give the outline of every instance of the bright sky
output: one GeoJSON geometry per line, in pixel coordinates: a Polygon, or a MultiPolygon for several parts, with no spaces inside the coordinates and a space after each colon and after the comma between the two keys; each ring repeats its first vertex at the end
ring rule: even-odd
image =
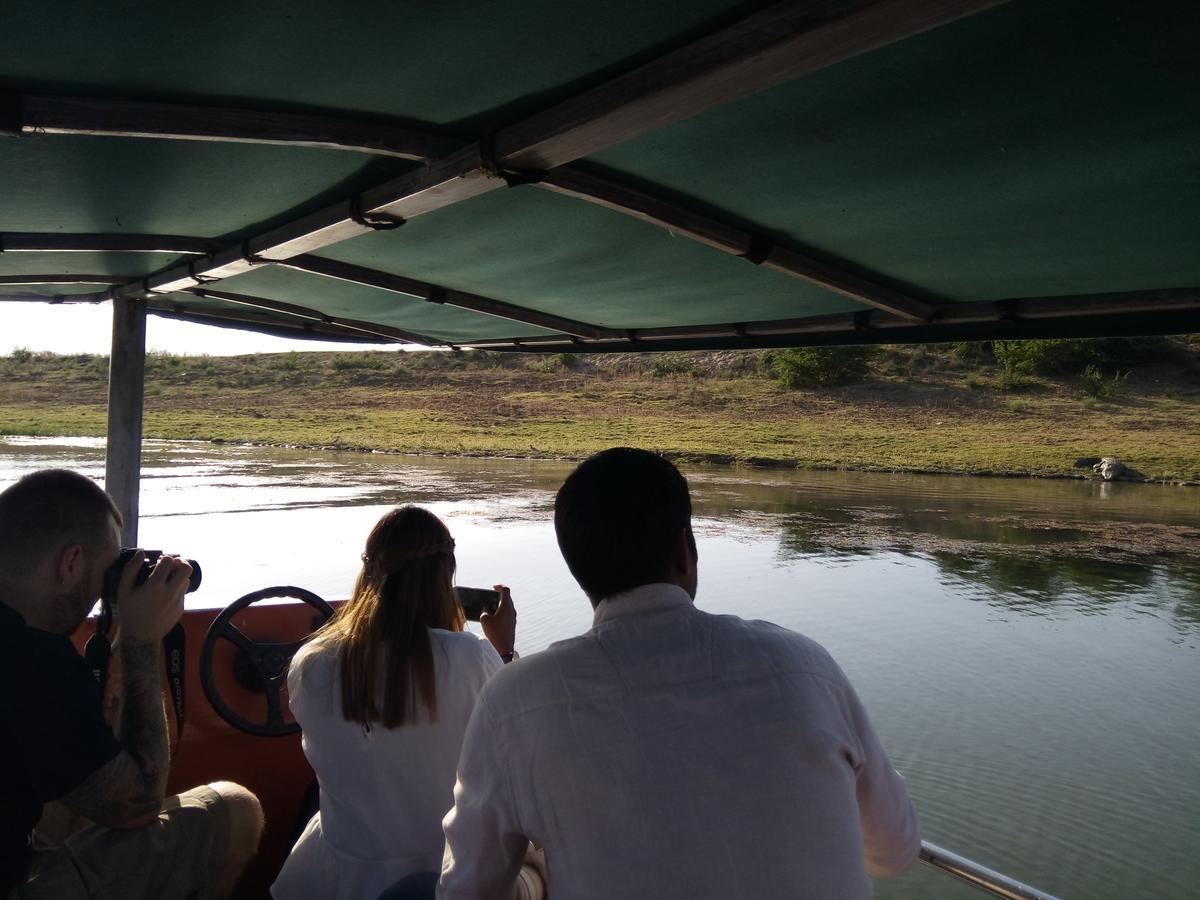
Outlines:
{"type": "MultiPolygon", "coordinates": [[[[111,307],[109,303],[56,305],[30,302],[0,302],[0,355],[9,355],[14,348],[23,347],[37,352],[109,354],[111,342],[111,307]]],[[[390,350],[390,345],[350,344],[293,340],[162,318],[150,315],[147,327],[147,350],[180,354],[204,354],[219,356],[266,352],[341,350],[390,350]]]]}

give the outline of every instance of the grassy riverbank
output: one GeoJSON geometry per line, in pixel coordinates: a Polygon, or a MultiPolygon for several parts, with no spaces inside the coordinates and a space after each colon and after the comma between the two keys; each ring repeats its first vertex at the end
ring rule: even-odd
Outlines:
{"type": "MultiPolygon", "coordinates": [[[[785,389],[771,371],[771,356],[764,352],[590,356],[372,352],[263,354],[229,358],[150,355],[147,367],[145,436],[435,454],[577,457],[616,443],[643,446],[684,458],[755,464],[993,474],[1076,475],[1077,457],[1116,455],[1150,479],[1200,482],[1200,345],[1178,338],[1166,358],[1113,381],[1104,400],[1080,376],[1012,378],[992,359],[967,361],[947,347],[888,347],[871,360],[864,382],[844,387],[785,389]]],[[[107,360],[100,357],[18,353],[0,359],[0,435],[103,435],[107,360]]]]}

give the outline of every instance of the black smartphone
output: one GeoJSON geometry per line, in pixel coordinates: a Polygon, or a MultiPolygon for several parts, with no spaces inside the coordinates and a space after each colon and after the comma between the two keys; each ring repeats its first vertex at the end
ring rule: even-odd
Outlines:
{"type": "Polygon", "coordinates": [[[468,621],[479,621],[482,612],[495,613],[500,601],[500,592],[493,589],[485,589],[459,586],[454,589],[468,621]]]}

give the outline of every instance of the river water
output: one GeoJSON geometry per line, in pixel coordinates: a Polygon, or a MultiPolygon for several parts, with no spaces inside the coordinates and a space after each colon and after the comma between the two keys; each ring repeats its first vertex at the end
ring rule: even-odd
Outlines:
{"type": "MultiPolygon", "coordinates": [[[[840,473],[690,468],[700,560],[699,607],[772,621],[808,634],[831,650],[858,689],[897,768],[906,775],[929,839],[1062,897],[1198,897],[1200,889],[1200,490],[1165,486],[840,473]]],[[[298,584],[331,599],[348,595],[367,531],[385,509],[397,503],[422,503],[444,518],[456,538],[460,585],[510,584],[521,616],[517,644],[525,654],[589,627],[591,609],[559,558],[551,523],[553,493],[571,468],[567,463],[343,454],[148,441],[145,448],[140,544],[182,553],[204,564],[204,583],[188,604],[220,607],[248,591],[275,584],[298,584]]],[[[66,466],[103,480],[103,445],[99,440],[0,438],[0,487],[39,467],[66,466]]],[[[920,867],[900,878],[877,884],[881,898],[970,898],[977,892],[920,867]]]]}

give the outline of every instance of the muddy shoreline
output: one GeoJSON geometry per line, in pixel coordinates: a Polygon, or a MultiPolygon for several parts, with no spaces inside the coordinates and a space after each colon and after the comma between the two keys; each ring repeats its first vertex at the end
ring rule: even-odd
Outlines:
{"type": "MultiPolygon", "coordinates": [[[[894,467],[848,464],[844,465],[806,464],[794,460],[763,457],[740,457],[729,454],[704,454],[664,451],[663,456],[677,463],[784,470],[815,471],[833,471],[1017,479],[1092,481],[1103,483],[1148,484],[1187,487],[1200,487],[1200,481],[1144,478],[1122,478],[1112,482],[1105,482],[1098,476],[1081,471],[1077,473],[992,470],[959,470],[924,467],[894,467]]],[[[237,441],[218,438],[202,442],[220,445],[298,450],[440,458],[556,460],[566,462],[582,461],[586,455],[492,453],[485,451],[415,451],[369,446],[337,444],[312,444],[270,441],[237,441]]]]}

